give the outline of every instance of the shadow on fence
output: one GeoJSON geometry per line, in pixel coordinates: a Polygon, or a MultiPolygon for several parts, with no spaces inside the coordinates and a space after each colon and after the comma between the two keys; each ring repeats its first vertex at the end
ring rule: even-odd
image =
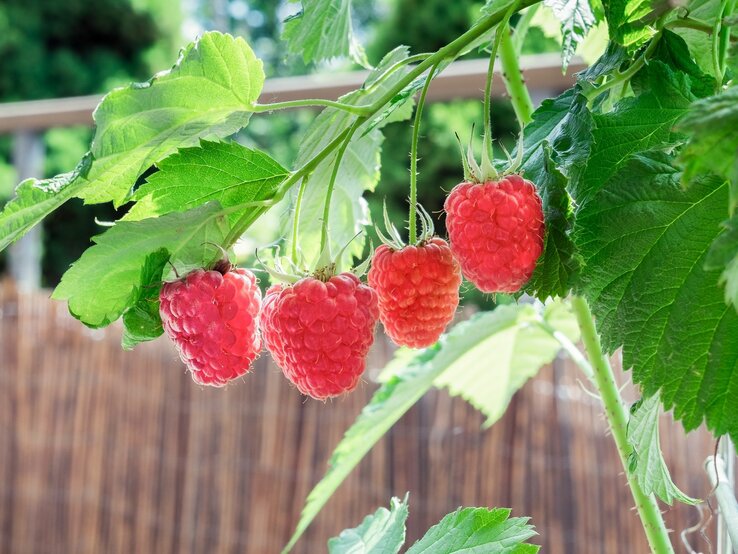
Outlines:
{"type": "MultiPolygon", "coordinates": [[[[91,331],[69,316],[64,305],[48,300],[48,293],[18,294],[8,283],[0,285],[0,549],[1,553],[276,553],[285,544],[299,517],[304,498],[324,472],[329,455],[376,387],[368,382],[352,395],[326,403],[306,400],[293,389],[264,355],[246,379],[220,391],[194,385],[166,340],[161,339],[125,353],[119,348],[120,327],[91,331]]],[[[294,551],[302,554],[326,552],[325,541],[389,501],[410,491],[409,541],[413,541],[445,514],[461,505],[509,506],[517,516],[529,515],[541,534],[536,540],[549,553],[644,553],[648,551],[611,438],[606,437],[598,401],[584,392],[569,361],[557,360],[516,395],[505,417],[488,431],[479,430],[484,418],[463,401],[435,391],[425,396],[377,445],[333,497],[294,551]]],[[[700,465],[714,447],[713,439],[702,429],[687,436],[665,416],[662,426],[662,444],[675,481],[690,495],[705,497],[710,491],[700,465]]],[[[681,505],[666,509],[667,525],[678,532],[698,521],[697,509],[681,505]]],[[[392,353],[388,340],[380,338],[370,357],[369,367],[381,367],[392,353]]],[[[693,537],[695,548],[708,552],[707,544],[693,537]]],[[[675,536],[676,552],[685,551],[675,536]]]]}

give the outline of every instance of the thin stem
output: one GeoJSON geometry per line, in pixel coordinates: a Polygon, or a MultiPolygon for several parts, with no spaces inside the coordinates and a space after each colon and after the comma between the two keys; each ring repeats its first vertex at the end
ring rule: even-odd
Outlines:
{"type": "Polygon", "coordinates": [[[643,526],[652,552],[656,554],[674,554],[659,507],[653,494],[647,495],[643,492],[634,475],[628,471],[628,458],[632,450],[627,440],[628,411],[621,397],[612,372],[609,361],[602,350],[599,337],[587,302],[584,298],[576,296],[570,301],[581,330],[582,339],[594,373],[594,382],[602,399],[608,424],[620,457],[643,526]]]}
{"type": "Polygon", "coordinates": [[[417,198],[417,174],[419,130],[421,124],[422,114],[428,90],[438,65],[434,65],[430,70],[428,74],[417,103],[414,120],[411,143],[410,164],[410,189],[408,230],[409,232],[409,244],[413,245],[417,243],[417,218],[416,214],[417,198]]]}
{"type": "MultiPolygon", "coordinates": [[[[365,114],[361,117],[365,119],[378,112],[401,91],[430,68],[439,64],[445,60],[457,56],[466,46],[479,38],[504,19],[509,12],[509,8],[499,10],[482,19],[473,27],[422,61],[400,79],[379,98],[369,106],[360,106],[366,109],[365,114]]],[[[297,169],[283,182],[275,195],[275,200],[281,199],[287,191],[335,150],[343,141],[350,129],[345,129],[318,153],[301,167],[297,169]]],[[[266,209],[264,208],[245,214],[234,226],[224,240],[224,247],[230,247],[266,209]]],[[[541,0],[521,0],[518,9],[523,9],[539,2],[541,0]]]]}
{"type": "MultiPolygon", "coordinates": [[[[726,17],[732,14],[735,8],[736,0],[726,0],[721,13],[721,28],[719,34],[719,50],[718,54],[721,71],[721,76],[724,77],[727,57],[730,44],[730,36],[731,30],[730,26],[722,23],[722,18],[726,17]]],[[[718,84],[719,88],[722,84],[722,78],[718,84]]]]}
{"type": "Polygon", "coordinates": [[[669,29],[678,28],[686,28],[696,30],[708,34],[713,34],[713,27],[699,20],[688,17],[679,17],[665,24],[665,27],[669,29]]]}
{"type": "Polygon", "coordinates": [[[492,88],[494,73],[494,67],[501,41],[502,36],[506,34],[507,20],[500,24],[495,34],[495,38],[492,49],[490,53],[489,61],[485,83],[483,114],[484,120],[483,148],[482,159],[482,178],[492,177],[496,179],[496,172],[492,164],[493,157],[491,115],[492,88]]]}
{"type": "Polygon", "coordinates": [[[646,61],[654,52],[662,35],[661,30],[655,34],[647,47],[639,58],[630,65],[625,71],[616,73],[613,78],[599,86],[592,88],[584,93],[589,103],[602,93],[614,87],[629,81],[644,66],[646,61]]]}
{"type": "Polygon", "coordinates": [[[518,56],[509,31],[502,33],[502,38],[500,44],[500,56],[503,72],[503,77],[521,129],[522,129],[532,121],[532,115],[534,108],[529,92],[524,82],[518,61],[518,56]]]}
{"type": "Polygon", "coordinates": [[[332,196],[340,165],[342,161],[345,152],[350,142],[353,135],[360,125],[364,122],[364,118],[357,118],[349,130],[337,153],[333,168],[326,193],[321,231],[320,252],[324,252],[328,239],[328,226],[332,196]]]}
{"type": "Polygon", "coordinates": [[[546,320],[541,320],[535,323],[553,338],[558,341],[561,346],[567,353],[572,360],[577,364],[588,379],[594,383],[594,371],[592,366],[576,345],[563,333],[551,326],[546,320]]]}
{"type": "Polygon", "coordinates": [[[399,61],[391,66],[370,85],[363,91],[370,92],[374,90],[390,76],[402,67],[411,64],[420,62],[428,58],[433,54],[430,53],[419,53],[399,61]]]}
{"type": "Polygon", "coordinates": [[[721,60],[722,47],[721,46],[722,19],[727,5],[727,0],[721,0],[719,12],[714,22],[711,46],[712,62],[716,80],[716,89],[719,91],[722,85],[724,74],[724,66],[721,60]]]}
{"type": "Polygon", "coordinates": [[[298,241],[299,223],[302,201],[304,193],[310,175],[305,175],[302,180],[299,188],[295,206],[295,211],[293,217],[292,239],[291,244],[291,258],[294,264],[298,264],[297,247],[298,241]]]}
{"type": "Polygon", "coordinates": [[[364,115],[368,114],[369,106],[355,106],[336,101],[324,99],[299,99],[297,100],[271,103],[267,104],[255,104],[250,109],[255,113],[259,113],[270,112],[278,110],[298,108],[329,107],[334,108],[357,115],[364,115]]]}

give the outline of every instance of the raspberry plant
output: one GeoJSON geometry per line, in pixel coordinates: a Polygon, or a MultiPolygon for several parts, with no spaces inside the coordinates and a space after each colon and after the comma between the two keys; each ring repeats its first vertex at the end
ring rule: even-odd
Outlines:
{"type": "MultiPolygon", "coordinates": [[[[472,267],[484,289],[526,292],[527,297],[452,326],[433,345],[419,351],[402,351],[384,372],[381,386],[334,452],[328,472],[311,492],[287,552],[351,470],[392,425],[432,387],[446,388],[483,411],[490,426],[502,415],[514,392],[562,350],[570,355],[597,390],[652,552],[674,552],[657,501],[695,503],[672,483],[658,445],[659,411],[670,409],[688,432],[703,423],[716,435],[738,439],[738,119],[736,0],[688,0],[681,5],[635,0],[562,3],[554,0],[489,0],[474,25],[436,52],[416,54],[398,46],[370,70],[364,86],[334,101],[309,99],[269,104],[258,103],[265,77],[260,62],[245,40],[210,31],[185,48],[174,66],[145,83],[112,90],[95,110],[96,132],[89,152],[71,172],[47,180],[24,180],[0,215],[0,248],[5,248],[70,198],[130,207],[69,269],[54,293],[85,326],[101,327],[123,318],[125,348],[159,337],[165,328],[200,382],[222,382],[245,372],[262,340],[300,390],[321,398],[355,387],[380,309],[391,336],[400,337],[414,322],[403,320],[402,334],[394,325],[408,314],[423,318],[437,299],[410,294],[411,284],[443,290],[443,308],[455,304],[455,265],[444,257],[451,276],[438,286],[431,262],[404,253],[446,243],[430,234],[421,210],[422,233],[417,235],[417,150],[423,104],[431,82],[451,61],[477,47],[490,52],[481,165],[466,151],[458,175],[474,176],[461,202],[448,197],[451,243],[462,269],[472,267]],[[380,247],[377,258],[398,252],[405,270],[374,264],[369,287],[348,271],[366,249],[360,230],[371,224],[362,195],[377,184],[383,126],[408,120],[413,111],[407,243],[389,221],[390,246],[380,247]],[[600,56],[578,75],[572,88],[534,109],[517,65],[521,44],[537,12],[547,11],[559,20],[564,68],[591,33],[608,34],[600,56]],[[320,107],[291,170],[264,153],[228,139],[255,115],[297,107],[320,107]],[[276,279],[257,314],[259,296],[245,270],[223,271],[222,255],[269,210],[288,208],[280,248],[265,264],[276,279]],[[490,136],[490,91],[497,54],[522,133],[518,146],[509,159],[494,158],[490,136]],[[644,398],[628,411],[615,385],[608,355],[618,350],[644,398]],[[498,275],[515,275],[514,281],[499,286],[498,275]]],[[[285,51],[301,53],[306,62],[345,56],[370,67],[351,27],[350,0],[303,0],[303,11],[285,23],[285,51]]],[[[534,552],[532,526],[504,510],[466,509],[448,515],[409,551],[456,552],[453,536],[496,552],[534,552]]],[[[364,546],[375,552],[400,551],[408,503],[393,498],[390,510],[383,509],[329,542],[331,553],[364,546]]],[[[397,340],[414,346],[434,340],[448,317],[444,311],[429,340],[397,340]]]]}

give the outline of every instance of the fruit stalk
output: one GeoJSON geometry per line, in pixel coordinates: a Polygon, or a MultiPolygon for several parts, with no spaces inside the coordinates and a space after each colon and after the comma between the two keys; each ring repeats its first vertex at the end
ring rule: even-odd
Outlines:
{"type": "Polygon", "coordinates": [[[410,191],[408,229],[409,233],[409,244],[414,245],[417,241],[417,216],[416,212],[417,202],[417,168],[418,156],[417,152],[419,137],[419,131],[427,92],[438,66],[434,65],[429,71],[418,100],[414,119],[411,144],[410,165],[410,191]]]}
{"type": "Polygon", "coordinates": [[[653,494],[648,495],[644,493],[633,474],[628,471],[628,457],[632,449],[629,444],[626,437],[628,419],[627,410],[617,387],[608,358],[603,352],[593,318],[587,302],[583,297],[573,296],[571,305],[580,327],[582,339],[593,370],[593,381],[597,388],[605,409],[606,418],[616,446],[643,526],[652,552],[656,554],[674,554],[659,507],[653,494]]]}
{"type": "Polygon", "coordinates": [[[513,43],[510,31],[501,29],[502,33],[500,44],[500,56],[503,72],[503,78],[510,96],[513,107],[520,125],[521,129],[531,122],[534,109],[531,97],[523,79],[519,65],[517,52],[513,43]]]}

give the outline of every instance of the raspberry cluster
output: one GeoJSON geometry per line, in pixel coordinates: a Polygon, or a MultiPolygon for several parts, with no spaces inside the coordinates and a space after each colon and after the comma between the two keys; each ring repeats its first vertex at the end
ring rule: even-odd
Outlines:
{"type": "Polygon", "coordinates": [[[436,236],[415,246],[406,246],[400,249],[395,249],[387,245],[381,245],[374,254],[368,276],[369,285],[376,290],[379,300],[380,318],[387,333],[397,345],[415,348],[426,347],[436,342],[453,318],[459,302],[459,289],[462,279],[460,269],[446,241],[436,236]]]}
{"type": "Polygon", "coordinates": [[[234,269],[223,272],[212,270],[195,270],[183,279],[163,284],[160,294],[160,313],[164,329],[177,348],[181,358],[190,371],[195,382],[205,385],[220,386],[246,373],[260,352],[262,345],[258,327],[261,293],[254,274],[244,269],[234,269]]]}
{"type": "Polygon", "coordinates": [[[533,184],[517,175],[510,175],[497,181],[490,181],[480,184],[466,182],[456,186],[445,200],[446,223],[452,249],[461,266],[464,276],[483,292],[498,292],[513,293],[519,291],[532,275],[543,248],[544,234],[544,217],[541,200],[533,184]]]}

